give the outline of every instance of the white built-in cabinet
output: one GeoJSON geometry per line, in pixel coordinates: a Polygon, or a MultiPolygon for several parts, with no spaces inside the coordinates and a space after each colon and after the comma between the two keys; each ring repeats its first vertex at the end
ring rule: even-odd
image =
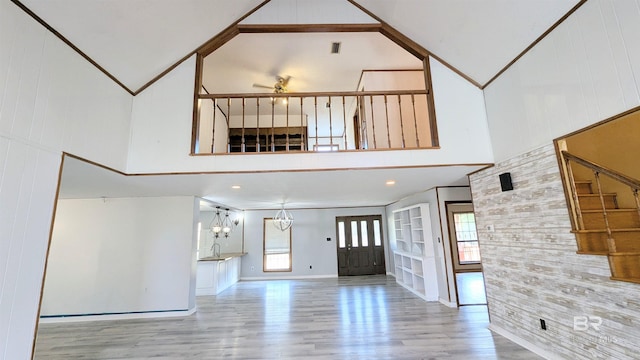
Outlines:
{"type": "Polygon", "coordinates": [[[396,247],[394,254],[395,277],[397,282],[417,295],[428,301],[438,301],[438,289],[434,248],[428,204],[417,204],[412,206],[393,211],[393,226],[392,235],[395,239],[396,247]]]}

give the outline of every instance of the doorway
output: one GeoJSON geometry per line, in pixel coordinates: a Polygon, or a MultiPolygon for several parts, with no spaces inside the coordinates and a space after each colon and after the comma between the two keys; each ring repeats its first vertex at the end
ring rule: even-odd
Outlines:
{"type": "Polygon", "coordinates": [[[382,219],[381,215],[368,215],[366,216],[346,216],[336,217],[338,275],[345,276],[386,274],[382,233],[382,219]]]}
{"type": "Polygon", "coordinates": [[[486,297],[480,252],[474,212],[472,203],[467,202],[465,203],[446,203],[451,250],[452,261],[455,278],[455,283],[458,306],[471,305],[482,305],[486,304],[486,297]]]}

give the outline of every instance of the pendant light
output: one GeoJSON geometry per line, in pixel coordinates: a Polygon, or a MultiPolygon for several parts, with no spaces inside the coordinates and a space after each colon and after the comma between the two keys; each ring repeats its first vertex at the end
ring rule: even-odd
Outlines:
{"type": "Polygon", "coordinates": [[[281,231],[285,231],[291,227],[294,219],[292,213],[284,209],[284,204],[282,204],[282,208],[277,212],[273,220],[275,227],[281,231]]]}

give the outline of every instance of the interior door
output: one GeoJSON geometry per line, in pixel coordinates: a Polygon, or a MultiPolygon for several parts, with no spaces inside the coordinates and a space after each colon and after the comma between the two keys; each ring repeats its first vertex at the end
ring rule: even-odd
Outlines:
{"type": "Polygon", "coordinates": [[[336,218],[338,269],[338,276],[370,275],[386,273],[384,257],[384,251],[382,233],[382,219],[381,215],[371,215],[367,216],[348,216],[336,218]]]}

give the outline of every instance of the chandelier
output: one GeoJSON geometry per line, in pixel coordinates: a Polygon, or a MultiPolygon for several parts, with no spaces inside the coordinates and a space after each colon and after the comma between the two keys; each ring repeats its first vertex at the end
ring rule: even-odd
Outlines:
{"type": "Polygon", "coordinates": [[[225,209],[224,217],[221,216],[220,208],[219,205],[216,209],[216,213],[213,218],[210,224],[209,228],[216,238],[218,238],[221,232],[227,238],[233,230],[233,228],[239,224],[239,218],[232,220],[229,215],[229,208],[225,209]]]}
{"type": "Polygon", "coordinates": [[[273,219],[273,222],[276,228],[282,231],[289,229],[292,225],[294,219],[292,213],[284,209],[284,203],[279,211],[278,211],[273,219]]]}

